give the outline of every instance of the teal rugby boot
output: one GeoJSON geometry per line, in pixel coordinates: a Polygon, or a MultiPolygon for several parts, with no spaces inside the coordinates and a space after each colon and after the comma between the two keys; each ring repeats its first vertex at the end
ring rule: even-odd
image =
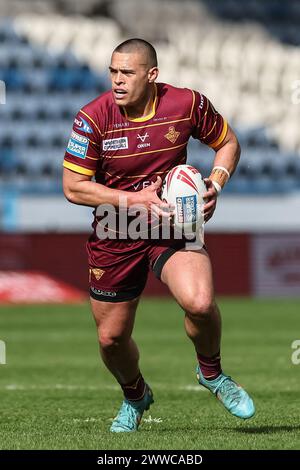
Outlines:
{"type": "Polygon", "coordinates": [[[205,379],[202,374],[199,366],[197,366],[196,371],[199,384],[210,390],[219,400],[230,413],[239,418],[244,419],[249,419],[255,414],[255,407],[253,401],[248,394],[242,387],[232,380],[232,378],[222,373],[215,379],[210,381],[205,379]]]}
{"type": "Polygon", "coordinates": [[[152,392],[149,386],[147,384],[147,389],[144,397],[140,400],[136,401],[132,401],[125,399],[122,404],[118,414],[114,419],[110,429],[111,432],[132,432],[137,431],[143,415],[144,411],[149,410],[150,406],[154,401],[152,392]]]}

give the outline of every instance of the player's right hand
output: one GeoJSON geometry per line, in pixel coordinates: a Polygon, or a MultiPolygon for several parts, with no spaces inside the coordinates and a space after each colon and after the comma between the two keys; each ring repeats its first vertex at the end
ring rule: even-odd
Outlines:
{"type": "Polygon", "coordinates": [[[158,197],[158,193],[160,192],[162,184],[162,179],[158,175],[156,181],[147,187],[141,190],[136,193],[136,202],[137,204],[145,206],[149,213],[151,213],[159,218],[160,217],[165,217],[170,220],[173,214],[174,208],[170,203],[164,202],[158,197]]]}

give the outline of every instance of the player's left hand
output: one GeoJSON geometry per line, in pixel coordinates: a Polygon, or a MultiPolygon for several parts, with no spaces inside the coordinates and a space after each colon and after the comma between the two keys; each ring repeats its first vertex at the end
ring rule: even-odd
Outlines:
{"type": "Polygon", "coordinates": [[[206,185],[207,189],[207,191],[203,196],[206,201],[206,202],[203,209],[204,221],[206,222],[212,217],[214,212],[216,208],[217,197],[218,195],[216,190],[212,182],[212,181],[205,177],[204,181],[206,185]]]}

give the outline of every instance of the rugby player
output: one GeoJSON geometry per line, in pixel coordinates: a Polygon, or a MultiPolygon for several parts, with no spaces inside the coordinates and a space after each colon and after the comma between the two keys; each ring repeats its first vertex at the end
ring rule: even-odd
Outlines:
{"type": "MultiPolygon", "coordinates": [[[[162,181],[167,172],[175,166],[186,162],[188,139],[192,137],[211,147],[215,152],[214,164],[210,176],[205,180],[207,188],[204,217],[207,222],[214,213],[218,194],[236,168],[240,154],[240,147],[234,132],[205,96],[200,92],[156,82],[158,71],[156,52],[152,45],[144,40],[135,38],[123,42],[113,51],[110,66],[112,88],[83,107],[76,116],[64,160],[64,194],[71,203],[97,208],[108,204],[119,213],[130,206],[143,205],[149,211],[155,206],[157,216],[168,217],[172,208],[159,198],[162,181]]],[[[184,239],[129,239],[120,229],[106,228],[111,237],[99,239],[97,229],[102,219],[95,210],[94,230],[87,243],[91,305],[98,332],[101,356],[106,366],[119,383],[124,395],[121,407],[110,428],[112,432],[131,432],[137,430],[143,414],[153,402],[153,393],[139,369],[139,351],[132,337],[136,310],[146,282],[149,267],[168,288],[185,313],[185,330],[194,345],[197,359],[197,376],[199,384],[210,390],[234,416],[244,419],[250,418],[255,412],[253,401],[244,389],[222,371],[220,353],[221,325],[220,313],[215,300],[211,264],[206,248],[188,250],[184,239]]]]}

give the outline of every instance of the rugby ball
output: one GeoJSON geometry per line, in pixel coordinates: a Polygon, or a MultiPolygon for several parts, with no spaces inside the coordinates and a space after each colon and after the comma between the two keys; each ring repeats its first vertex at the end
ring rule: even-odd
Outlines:
{"type": "Polygon", "coordinates": [[[161,199],[171,204],[175,207],[173,220],[174,228],[187,234],[196,233],[197,229],[201,228],[203,224],[203,208],[205,201],[202,195],[207,191],[205,183],[201,174],[197,169],[190,165],[183,164],[175,167],[169,171],[165,178],[162,186],[161,199]]]}

